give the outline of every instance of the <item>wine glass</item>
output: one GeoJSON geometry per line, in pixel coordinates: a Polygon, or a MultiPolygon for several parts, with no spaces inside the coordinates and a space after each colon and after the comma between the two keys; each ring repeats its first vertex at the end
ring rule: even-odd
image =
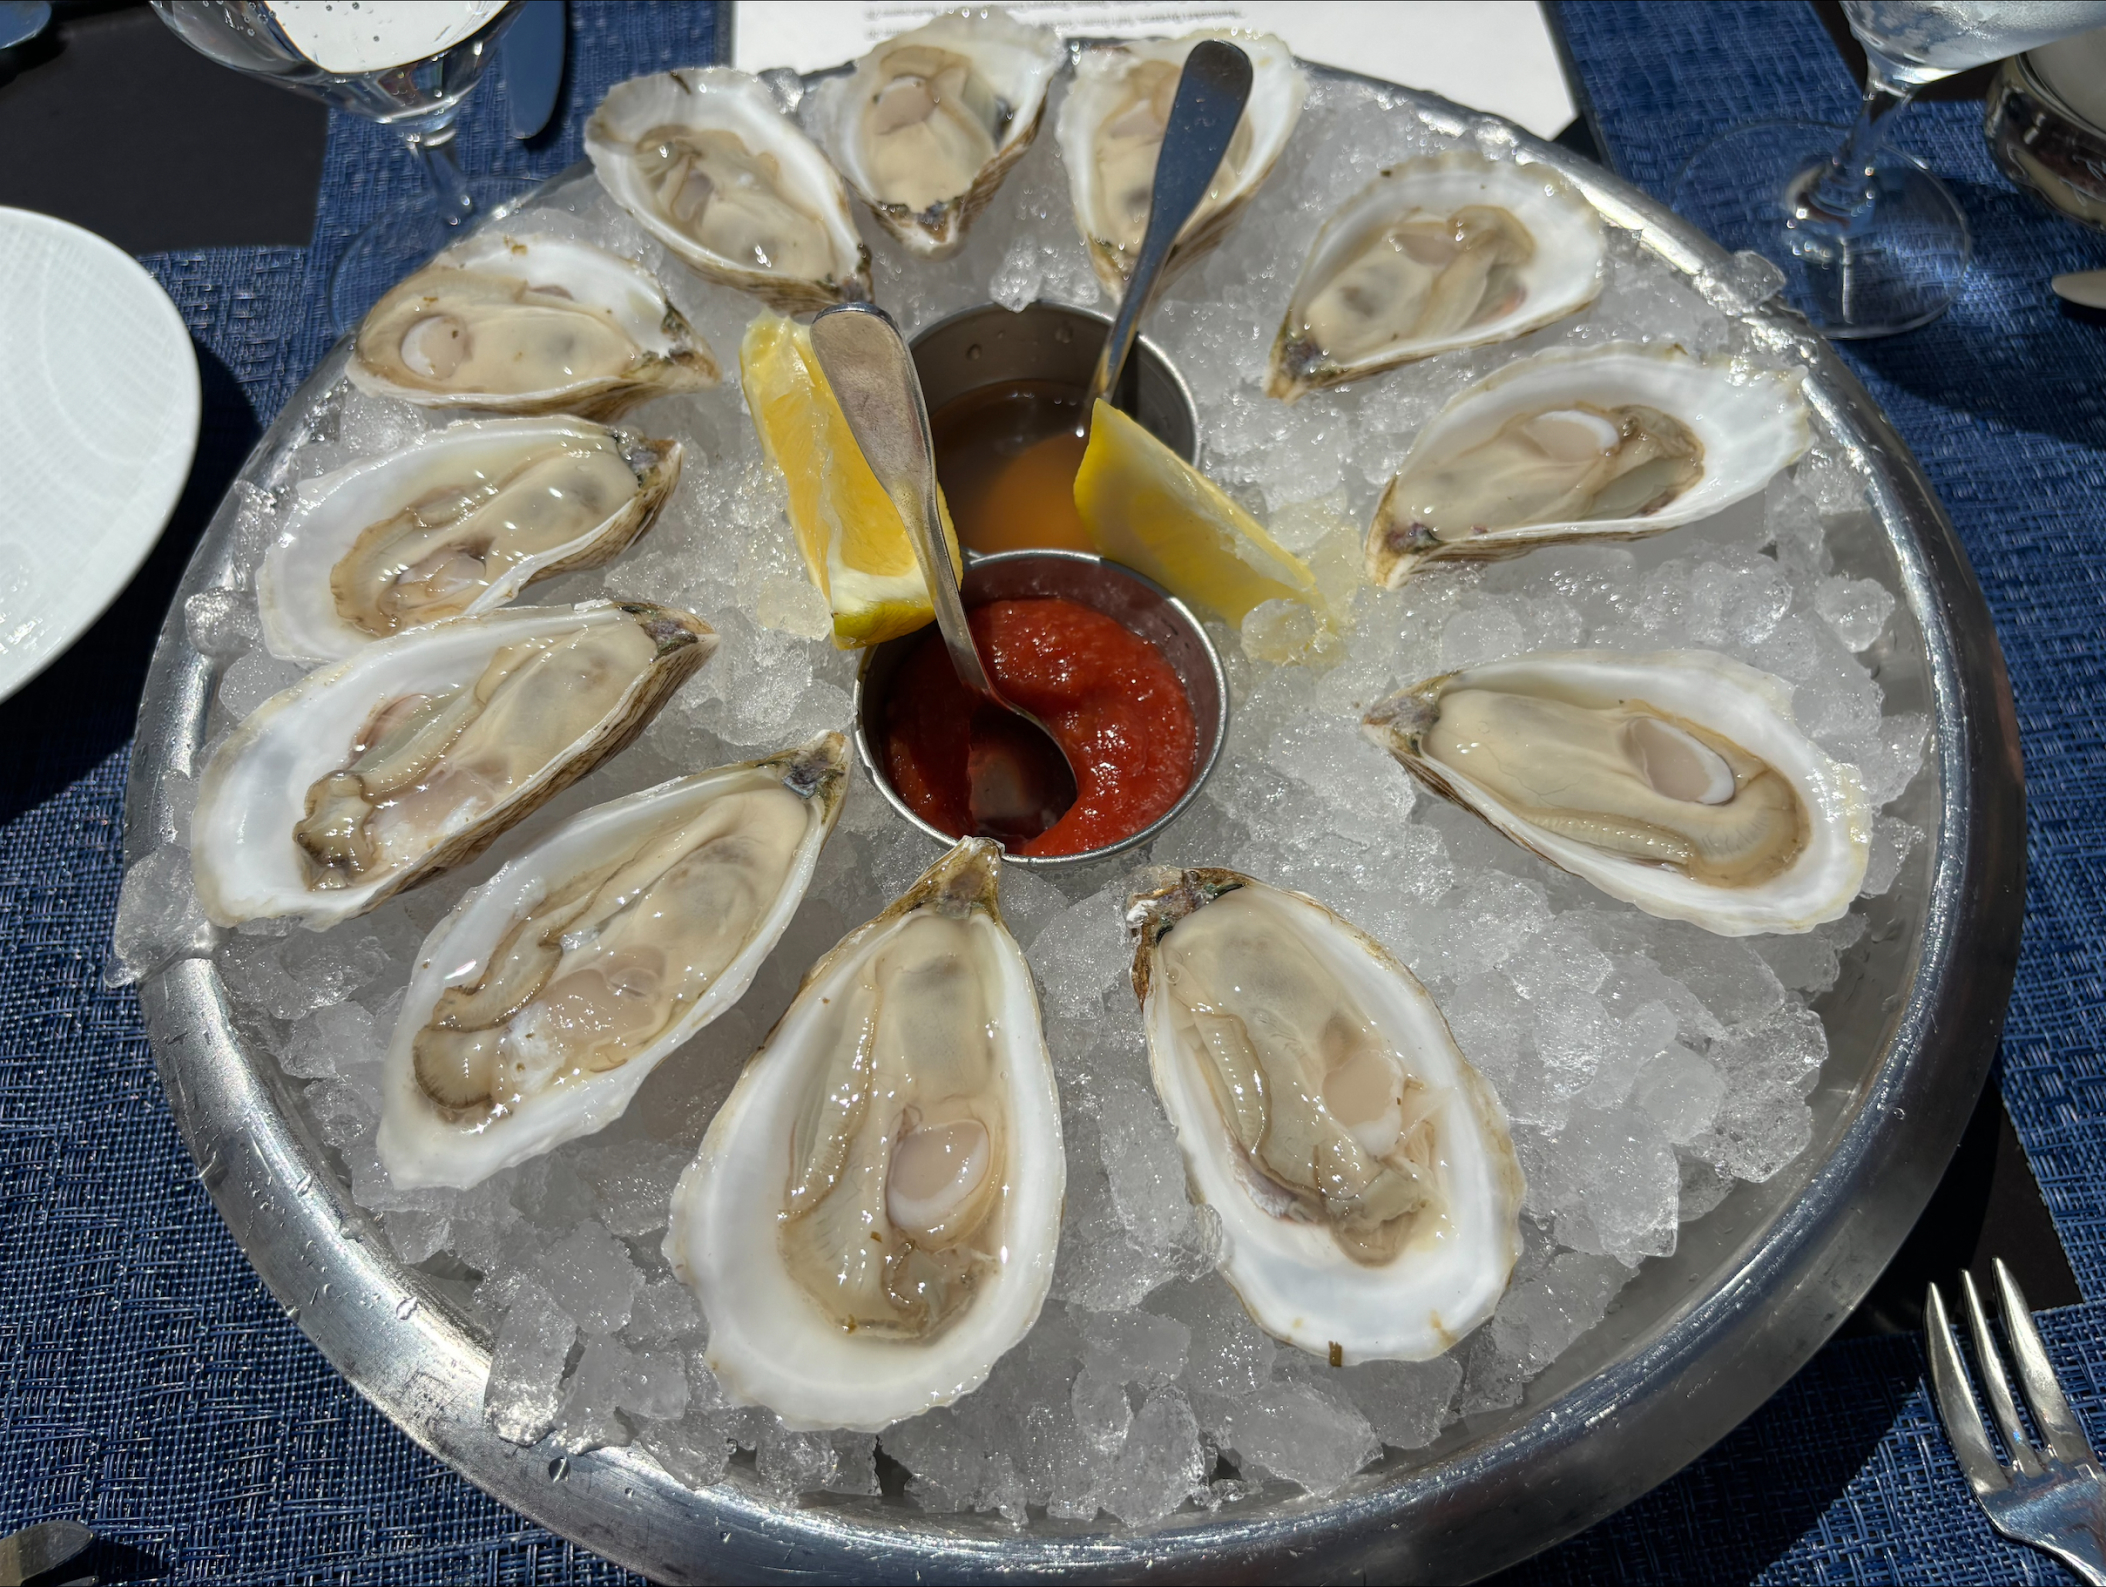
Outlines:
{"type": "Polygon", "coordinates": [[[216,61],[400,131],[427,180],[419,201],[389,211],[353,239],[333,269],[329,289],[332,316],[339,331],[354,325],[381,290],[463,233],[478,214],[478,187],[485,203],[498,192],[497,184],[473,183],[461,172],[453,142],[460,106],[481,75],[521,0],[151,0],[164,22],[186,43],[216,61]]]}
{"type": "Polygon", "coordinates": [[[1859,116],[1850,131],[1813,122],[1776,121],[1736,127],[1694,154],[1677,178],[1671,204],[1730,249],[1755,251],[1785,271],[1787,297],[1831,338],[1868,338],[1914,329],[1945,311],[1961,290],[1972,247],[1964,216],[1945,185],[1912,157],[1885,147],[1892,121],[1924,84],[2106,23],[2106,0],[1842,0],[1850,26],[1867,53],[1867,79],[1859,116]]]}

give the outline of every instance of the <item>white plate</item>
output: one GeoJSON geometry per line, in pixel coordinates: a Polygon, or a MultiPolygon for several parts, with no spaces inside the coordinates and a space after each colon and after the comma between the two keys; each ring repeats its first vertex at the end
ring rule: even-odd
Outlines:
{"type": "Polygon", "coordinates": [[[200,420],[200,382],[190,335],[174,305],[151,275],[123,251],[87,230],[41,214],[0,206],[0,700],[10,696],[95,622],[133,575],[165,526],[190,471],[200,420]]]}

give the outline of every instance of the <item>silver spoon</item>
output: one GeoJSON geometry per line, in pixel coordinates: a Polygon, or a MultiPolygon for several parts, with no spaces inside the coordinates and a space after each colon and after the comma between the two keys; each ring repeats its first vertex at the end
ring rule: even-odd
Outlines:
{"type": "MultiPolygon", "coordinates": [[[[1178,236],[1204,198],[1229,147],[1252,87],[1252,69],[1247,55],[1233,44],[1208,38],[1197,43],[1186,57],[1155,168],[1149,217],[1137,259],[1113,327],[1104,344],[1085,402],[1085,413],[1093,411],[1095,400],[1116,391],[1141,321],[1160,286],[1162,269],[1178,236]]],[[[1114,406],[1127,406],[1113,396],[1114,406]]]]}
{"type": "Polygon", "coordinates": [[[815,354],[861,452],[906,525],[932,600],[938,629],[960,682],[983,702],[970,725],[969,806],[978,834],[1016,843],[1038,836],[1075,803],[1077,788],[1074,772],[1061,748],[1038,718],[1007,700],[996,686],[975,645],[959,589],[959,573],[938,513],[937,481],[925,401],[909,349],[892,318],[873,304],[858,302],[827,309],[810,328],[815,354]]]}

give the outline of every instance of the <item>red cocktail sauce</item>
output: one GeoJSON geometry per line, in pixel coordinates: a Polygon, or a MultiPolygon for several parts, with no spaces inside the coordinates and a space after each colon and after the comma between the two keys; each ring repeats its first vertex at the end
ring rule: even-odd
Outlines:
{"type": "MultiPolygon", "coordinates": [[[[1079,797],[1064,816],[1016,851],[1026,855],[1063,855],[1099,848],[1140,831],[1165,814],[1185,792],[1195,771],[1196,731],[1191,705],[1173,670],[1155,646],[1097,610],[1060,598],[995,601],[972,609],[968,618],[978,647],[1003,695],[1041,719],[1066,754],[1075,773],[1079,797]]],[[[885,721],[884,755],[893,786],[920,818],[956,837],[971,833],[967,779],[969,727],[976,699],[959,683],[937,631],[930,627],[895,675],[885,721]]]]}

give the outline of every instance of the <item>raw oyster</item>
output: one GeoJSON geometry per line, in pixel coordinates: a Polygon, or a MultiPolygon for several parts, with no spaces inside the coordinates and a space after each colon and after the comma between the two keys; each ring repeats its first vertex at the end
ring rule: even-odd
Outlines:
{"type": "Polygon", "coordinates": [[[649,273],[625,259],[589,244],[554,235],[513,236],[493,228],[447,250],[392,289],[364,316],[347,371],[360,390],[425,406],[531,414],[566,413],[604,419],[649,396],[713,386],[720,376],[714,358],[649,273]]]}
{"type": "Polygon", "coordinates": [[[1136,945],[1132,982],[1142,1007],[1155,1085],[1179,1137],[1192,1197],[1213,1207],[1221,1220],[1221,1270],[1255,1320],[1274,1336],[1338,1365],[1374,1359],[1425,1360],[1443,1353],[1493,1313],[1519,1255],[1523,1182],[1499,1100],[1464,1058],[1427,991],[1379,945],[1316,901],[1223,869],[1146,871],[1126,910],[1136,945]]]}
{"type": "Polygon", "coordinates": [[[258,570],[258,593],[265,643],[281,659],[338,660],[371,641],[436,619],[499,608],[541,577],[607,562],[648,527],[681,474],[683,447],[676,441],[631,437],[585,420],[523,418],[460,422],[399,453],[358,463],[301,483],[296,505],[258,570]]]}
{"type": "Polygon", "coordinates": [[[1035,1322],[1050,1283],[1059,1234],[1065,1169],[1057,1094],[1028,967],[997,911],[998,845],[968,838],[932,867],[906,894],[823,956],[714,1119],[674,1194],[665,1252],[708,1316],[708,1365],[734,1400],[768,1406],[790,1427],[876,1430],[969,1393],[1035,1322]]]}
{"type": "Polygon", "coordinates": [[[1387,169],[1324,222],[1298,280],[1272,350],[1267,392],[1290,402],[1311,389],[1349,381],[1445,350],[1510,339],[1576,312],[1596,299],[1603,282],[1604,240],[1598,213],[1570,183],[1548,166],[1494,162],[1456,149],[1387,169]]]}
{"type": "Polygon", "coordinates": [[[317,931],[369,910],[388,897],[468,858],[633,738],[717,646],[715,631],[687,612],[646,603],[594,601],[571,607],[528,607],[450,618],[373,643],[264,702],[218,748],[202,775],[192,826],[193,870],[201,904],[220,925],[287,916],[317,931]]]}
{"type": "Polygon", "coordinates": [[[1857,768],[1831,760],[1794,723],[1786,683],[1722,655],[1696,650],[1637,655],[1599,651],[1523,655],[1426,680],[1377,704],[1364,718],[1364,731],[1432,790],[1464,806],[1524,848],[1650,914],[1693,923],[1722,936],[1800,932],[1844,915],[1861,887],[1867,866],[1871,817],[1857,768]]]}
{"type": "Polygon", "coordinates": [[[467,1186],[574,1137],[595,1132],[621,1115],[651,1070],[741,997],[796,912],[841,807],[846,771],[845,738],[831,732],[779,755],[681,778],[589,810],[504,866],[435,928],[420,950],[387,1058],[378,1154],[397,1186],[467,1186]]]}
{"type": "Polygon", "coordinates": [[[1704,518],[1756,493],[1807,450],[1812,435],[1798,369],[1756,369],[1737,359],[1694,359],[1681,348],[1615,343],[1593,348],[1552,348],[1512,363],[1456,395],[1420,432],[1377,506],[1364,546],[1368,577],[1378,584],[1397,588],[1424,562],[1445,558],[1504,559],[1546,544],[1592,538],[1637,539],[1704,518]]]}
{"type": "Polygon", "coordinates": [[[1282,41],[1270,34],[1205,30],[1176,39],[1096,46],[1082,52],[1057,120],[1056,136],[1067,169],[1074,212],[1100,281],[1115,299],[1121,296],[1138,254],[1151,205],[1155,166],[1186,55],[1204,37],[1233,42],[1250,57],[1254,79],[1245,110],[1213,185],[1178,237],[1164,266],[1164,281],[1216,244],[1269,174],[1292,133],[1308,91],[1307,79],[1282,41]]]}
{"type": "Polygon", "coordinates": [[[727,67],[681,69],[627,80],[610,90],[588,123],[584,142],[602,186],[652,234],[699,275],[753,294],[784,314],[807,311],[870,296],[869,255],[856,230],[840,177],[811,139],[780,112],[771,93],[756,77],[727,67]]]}
{"type": "Polygon", "coordinates": [[[805,118],[843,176],[890,233],[920,258],[944,259],[962,246],[967,228],[1038,133],[1050,81],[1066,62],[1066,51],[1052,31],[1018,22],[999,9],[947,14],[880,44],[857,61],[850,76],[829,78],[814,90],[805,118]]]}

